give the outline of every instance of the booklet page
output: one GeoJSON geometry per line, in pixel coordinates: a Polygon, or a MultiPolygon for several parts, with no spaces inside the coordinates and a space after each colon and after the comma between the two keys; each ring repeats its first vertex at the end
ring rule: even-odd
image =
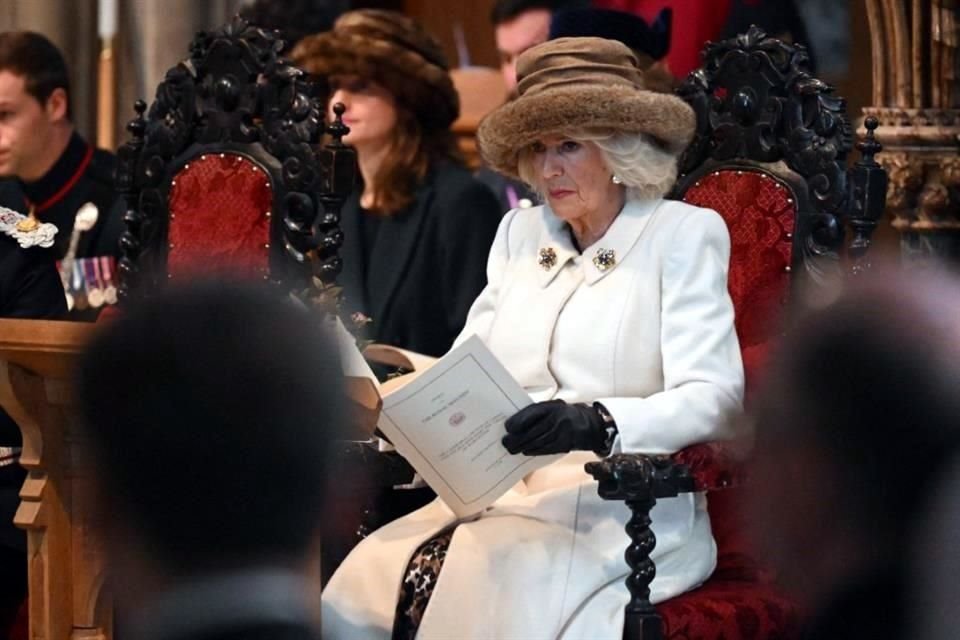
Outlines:
{"type": "Polygon", "coordinates": [[[478,337],[472,336],[405,385],[385,396],[378,426],[423,478],[458,516],[465,517],[482,510],[502,495],[527,474],[558,459],[561,455],[537,456],[511,455],[501,444],[506,419],[531,402],[530,398],[478,337]]]}

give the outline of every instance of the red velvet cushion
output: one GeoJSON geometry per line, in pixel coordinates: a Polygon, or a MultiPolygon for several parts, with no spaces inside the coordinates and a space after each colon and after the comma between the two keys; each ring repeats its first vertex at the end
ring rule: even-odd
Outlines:
{"type": "Polygon", "coordinates": [[[173,281],[196,274],[227,273],[232,277],[262,279],[269,271],[270,212],[272,204],[272,191],[267,175],[246,158],[232,154],[207,154],[191,161],[178,173],[171,187],[169,199],[170,220],[167,271],[173,281]]]}
{"type": "Polygon", "coordinates": [[[796,604],[782,594],[775,585],[772,573],[753,559],[746,527],[740,507],[743,501],[739,489],[711,492],[708,496],[712,530],[718,547],[717,568],[709,580],[700,587],[658,605],[665,629],[664,638],[682,640],[787,640],[799,637],[802,624],[801,612],[796,604]]]}
{"type": "Polygon", "coordinates": [[[788,293],[792,246],[796,210],[794,198],[788,188],[778,180],[764,173],[744,170],[720,170],[703,177],[687,190],[683,198],[688,203],[716,210],[727,223],[731,238],[731,256],[728,283],[736,314],[735,324],[743,354],[748,389],[752,387],[750,381],[756,378],[757,370],[765,359],[768,341],[777,334],[782,308],[788,293]]]}
{"type": "Polygon", "coordinates": [[[673,640],[788,640],[800,637],[801,627],[800,614],[795,604],[783,596],[772,585],[760,583],[735,580],[725,580],[716,575],[701,587],[660,604],[657,608],[664,618],[664,639],[673,640]]]}

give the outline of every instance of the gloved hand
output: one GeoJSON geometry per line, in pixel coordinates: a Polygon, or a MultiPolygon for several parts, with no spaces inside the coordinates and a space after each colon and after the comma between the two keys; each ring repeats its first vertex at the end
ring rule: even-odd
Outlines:
{"type": "Polygon", "coordinates": [[[526,455],[544,455],[568,452],[574,450],[601,451],[604,447],[607,439],[607,426],[597,409],[587,404],[569,404],[561,400],[551,400],[532,404],[520,410],[506,421],[505,426],[507,433],[502,439],[502,444],[511,454],[522,453],[526,455]]]}

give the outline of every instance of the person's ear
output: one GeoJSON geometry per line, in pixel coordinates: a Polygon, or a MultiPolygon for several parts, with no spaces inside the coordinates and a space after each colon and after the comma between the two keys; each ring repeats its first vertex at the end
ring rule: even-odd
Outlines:
{"type": "Polygon", "coordinates": [[[68,97],[66,91],[62,88],[55,88],[47,99],[45,106],[45,110],[49,121],[52,123],[58,122],[67,118],[68,108],[68,97]]]}

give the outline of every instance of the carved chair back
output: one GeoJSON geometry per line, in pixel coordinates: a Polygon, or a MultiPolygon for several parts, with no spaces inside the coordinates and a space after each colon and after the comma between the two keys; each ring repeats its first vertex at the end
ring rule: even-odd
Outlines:
{"type": "Polygon", "coordinates": [[[121,297],[147,293],[165,283],[213,273],[272,281],[293,289],[305,289],[311,282],[331,286],[341,268],[337,251],[342,239],[338,224],[340,204],[352,187],[355,162],[353,152],[339,141],[346,131],[339,119],[326,127],[315,83],[278,55],[284,44],[272,33],[237,18],[215,32],[200,32],[190,46],[189,57],[168,71],[148,112],[142,100],[135,105],[137,116],[127,125],[132,137],[120,150],[116,183],[127,199],[126,230],[121,239],[121,297]],[[325,147],[318,147],[322,134],[331,133],[334,140],[325,147]]]}
{"type": "Polygon", "coordinates": [[[871,157],[879,148],[871,137],[875,122],[868,122],[868,141],[861,145],[865,158],[850,172],[846,166],[853,139],[844,99],[834,95],[831,86],[809,75],[806,48],[769,37],[755,26],[743,36],[706,46],[704,66],[690,74],[678,92],[696,111],[697,127],[695,138],[680,160],[680,176],[672,197],[717,210],[727,222],[731,238],[729,288],[736,312],[736,326],[747,373],[748,390],[771,340],[782,330],[783,308],[793,292],[797,277],[811,280],[814,286],[848,271],[866,268],[864,253],[884,204],[885,174],[871,157]],[[846,225],[853,229],[850,251],[845,251],[846,225]]]}

